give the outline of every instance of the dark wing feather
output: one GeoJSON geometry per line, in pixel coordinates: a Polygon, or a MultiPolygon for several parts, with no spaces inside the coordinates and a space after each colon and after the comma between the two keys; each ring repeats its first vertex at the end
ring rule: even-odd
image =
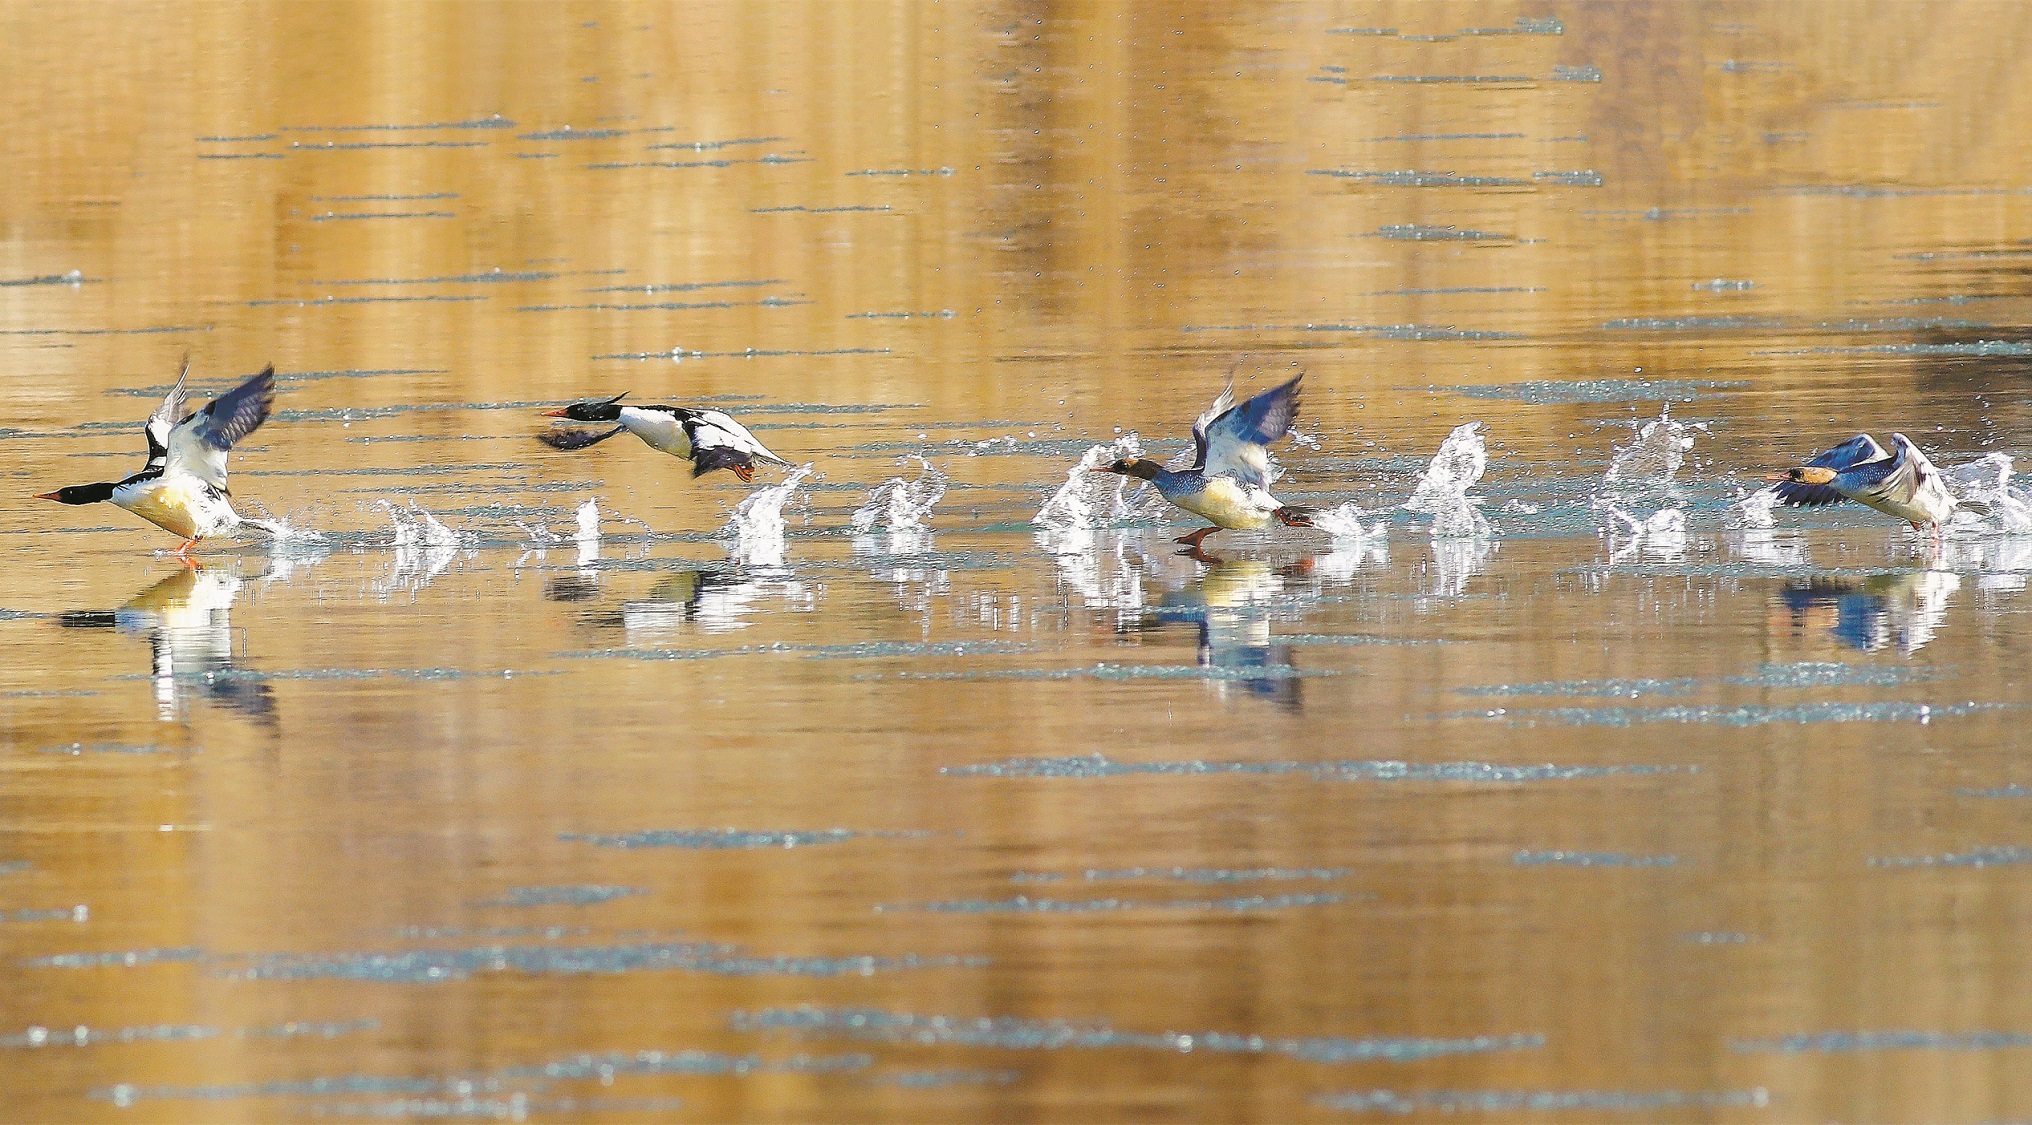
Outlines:
{"type": "Polygon", "coordinates": [[[271,412],[274,396],[274,367],[270,365],[257,375],[214,399],[200,413],[205,420],[195,431],[196,436],[213,449],[227,451],[261,425],[271,412]]]}
{"type": "MultiPolygon", "coordinates": [[[[1805,467],[1826,468],[1847,476],[1861,489],[1880,482],[1896,467],[1892,455],[1868,434],[1858,435],[1818,455],[1806,463],[1805,467]]],[[[1845,498],[1844,494],[1831,485],[1816,485],[1780,480],[1771,486],[1781,501],[1789,506],[1814,507],[1835,503],[1845,498]]]]}
{"type": "Polygon", "coordinates": [[[1832,469],[1839,473],[1869,462],[1889,459],[1892,455],[1868,434],[1859,434],[1854,437],[1818,455],[1806,463],[1806,467],[1822,467],[1832,469]]]}
{"type": "Polygon", "coordinates": [[[1797,507],[1816,507],[1836,503],[1846,498],[1830,485],[1813,485],[1781,480],[1770,485],[1782,504],[1797,507]]]}
{"type": "Polygon", "coordinates": [[[216,398],[207,406],[175,426],[169,434],[164,468],[189,474],[222,491],[227,487],[226,456],[231,447],[259,427],[269,414],[274,397],[274,375],[272,366],[216,398]]]}
{"type": "Polygon", "coordinates": [[[1301,374],[1285,384],[1255,396],[1218,418],[1208,429],[1209,436],[1229,436],[1238,441],[1261,445],[1265,445],[1286,435],[1298,411],[1301,374]]]}
{"type": "Polygon", "coordinates": [[[1204,442],[1200,467],[1207,476],[1228,475],[1248,487],[1267,488],[1270,482],[1270,466],[1265,445],[1286,435],[1298,411],[1301,374],[1287,383],[1257,395],[1206,423],[1201,430],[1204,442]]]}

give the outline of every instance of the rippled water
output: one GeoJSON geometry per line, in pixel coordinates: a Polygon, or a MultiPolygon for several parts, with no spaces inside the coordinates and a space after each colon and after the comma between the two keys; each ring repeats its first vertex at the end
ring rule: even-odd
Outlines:
{"type": "Polygon", "coordinates": [[[2015,5],[1395,5],[1067,11],[987,6],[0,7],[9,190],[0,201],[0,532],[12,569],[1,603],[0,1090],[15,1116],[40,1119],[2016,1120],[2032,1116],[2019,881],[2032,872],[2022,747],[2028,626],[2025,455],[2032,181],[2013,66],[2032,14],[2015,5]],[[278,411],[233,457],[234,502],[288,530],[173,558],[174,539],[111,507],[60,508],[29,496],[138,469],[141,421],[187,351],[204,396],[274,362],[278,411]],[[1170,541],[1195,525],[1094,466],[1133,452],[1168,460],[1226,380],[1253,392],[1299,370],[1305,399],[1274,490],[1323,512],[1320,529],[1218,534],[1192,559],[1170,541]],[[1908,433],[1994,515],[1929,542],[1872,511],[1772,507],[1761,479],[1861,430],[1908,433]],[[731,412],[796,468],[703,478],[627,436],[570,454],[537,443],[552,405],[620,393],[731,412]]]}

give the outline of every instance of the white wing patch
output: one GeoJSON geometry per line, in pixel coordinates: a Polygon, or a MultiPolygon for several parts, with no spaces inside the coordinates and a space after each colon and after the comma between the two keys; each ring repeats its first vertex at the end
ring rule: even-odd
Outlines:
{"type": "Polygon", "coordinates": [[[723,412],[715,410],[699,410],[691,424],[693,440],[700,448],[730,448],[779,465],[788,466],[792,464],[770,451],[743,426],[723,412]]]}

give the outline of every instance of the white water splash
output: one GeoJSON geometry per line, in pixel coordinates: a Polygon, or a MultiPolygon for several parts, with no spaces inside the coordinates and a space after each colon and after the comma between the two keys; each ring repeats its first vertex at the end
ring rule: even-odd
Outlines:
{"type": "Polygon", "coordinates": [[[922,530],[928,527],[928,519],[933,509],[948,490],[949,478],[922,456],[912,456],[921,468],[916,480],[907,481],[901,477],[893,478],[872,490],[866,502],[852,514],[850,521],[854,534],[866,534],[879,528],[894,533],[922,530]]]}
{"type": "Polygon", "coordinates": [[[1084,607],[1114,609],[1121,621],[1135,620],[1146,603],[1143,585],[1143,555],[1130,550],[1131,536],[1080,529],[1058,531],[1047,529],[1036,533],[1037,543],[1055,558],[1061,592],[1076,594],[1084,607]]]}
{"type": "Polygon", "coordinates": [[[1358,547],[1369,539],[1386,538],[1388,521],[1379,514],[1373,524],[1365,526],[1361,518],[1368,514],[1353,502],[1346,502],[1335,508],[1316,512],[1312,516],[1314,526],[1327,532],[1333,539],[1337,550],[1348,545],[1358,547]]]}
{"type": "Polygon", "coordinates": [[[1437,513],[1465,498],[1466,490],[1479,481],[1486,469],[1487,455],[1480,422],[1470,422],[1457,427],[1447,437],[1421,476],[1411,497],[1401,506],[1408,511],[1437,513]]]}
{"type": "Polygon", "coordinates": [[[727,523],[714,536],[725,542],[728,552],[737,562],[754,566],[780,566],[784,560],[786,527],[783,512],[803,481],[813,473],[815,464],[807,463],[788,474],[780,483],[758,489],[736,507],[727,523]]]}
{"type": "Polygon", "coordinates": [[[1750,529],[1768,529],[1775,525],[1774,508],[1779,502],[1778,492],[1770,488],[1762,488],[1741,497],[1730,508],[1729,523],[1731,527],[1750,529]]]}
{"type": "Polygon", "coordinates": [[[400,507],[388,501],[375,501],[389,516],[392,533],[389,545],[394,551],[389,575],[375,584],[375,592],[384,597],[399,591],[414,594],[443,573],[469,544],[468,538],[450,528],[412,499],[400,507]]]}
{"type": "Polygon", "coordinates": [[[588,498],[576,509],[576,525],[575,542],[577,549],[577,566],[586,567],[598,561],[600,554],[600,512],[596,498],[588,498]]]}
{"type": "MultiPolygon", "coordinates": [[[[1603,516],[1602,532],[1610,542],[1612,562],[1621,560],[1641,548],[1647,555],[1669,559],[1678,557],[1686,547],[1685,515],[1677,503],[1674,479],[1694,444],[1694,431],[1704,431],[1706,426],[1672,420],[1668,403],[1657,418],[1643,423],[1629,445],[1616,450],[1590,506],[1603,516]],[[1646,515],[1632,514],[1662,500],[1663,504],[1646,515]]],[[[1744,526],[1770,526],[1769,506],[1776,494],[1757,501],[1755,494],[1737,508],[1740,520],[1764,519],[1761,525],[1744,522],[1744,526]]]]}
{"type": "Polygon", "coordinates": [[[2020,535],[2032,532],[2032,494],[2013,485],[2014,462],[2010,454],[1990,453],[1975,461],[1943,473],[1943,478],[1956,499],[1987,504],[1990,509],[1989,515],[1977,517],[1974,512],[1958,512],[1953,520],[1956,525],[1980,533],[2020,535]]]}
{"type": "Polygon", "coordinates": [[[1606,510],[1614,524],[1606,530],[1611,550],[1611,562],[1621,561],[1640,550],[1646,555],[1665,560],[1677,559],[1683,554],[1687,544],[1684,510],[1676,507],[1666,507],[1641,520],[1610,504],[1606,510]]]}
{"type": "Polygon", "coordinates": [[[1642,424],[1630,445],[1616,451],[1603,479],[1605,485],[1628,484],[1657,487],[1670,484],[1694,444],[1693,431],[1704,427],[1679,422],[1670,418],[1669,403],[1658,418],[1642,424]]]}
{"type": "Polygon", "coordinates": [[[1096,530],[1110,525],[1133,522],[1157,522],[1167,504],[1155,490],[1137,478],[1093,471],[1120,459],[1140,456],[1140,439],[1136,431],[1128,431],[1109,444],[1091,446],[1067,475],[1066,481],[1042,507],[1032,521],[1041,528],[1055,531],[1096,530]]]}
{"type": "Polygon", "coordinates": [[[1498,548],[1496,540],[1483,538],[1436,538],[1429,544],[1432,561],[1425,575],[1424,590],[1427,595],[1442,598],[1456,598],[1465,595],[1468,581],[1485,569],[1498,548]]]}
{"type": "Polygon", "coordinates": [[[250,502],[250,506],[260,513],[260,518],[240,518],[241,527],[251,529],[267,536],[278,550],[282,550],[293,544],[315,544],[327,542],[327,535],[310,527],[300,527],[294,524],[286,517],[278,517],[257,502],[250,502]]]}
{"type": "Polygon", "coordinates": [[[1430,534],[1433,539],[1488,538],[1497,533],[1495,527],[1479,510],[1481,498],[1467,496],[1467,490],[1479,481],[1486,468],[1487,456],[1482,423],[1470,422],[1457,427],[1447,437],[1422,475],[1412,495],[1402,506],[1405,510],[1433,514],[1430,534]]]}

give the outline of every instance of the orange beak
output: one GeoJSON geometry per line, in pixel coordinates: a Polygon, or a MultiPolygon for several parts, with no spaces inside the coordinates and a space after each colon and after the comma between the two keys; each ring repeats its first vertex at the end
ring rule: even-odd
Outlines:
{"type": "Polygon", "coordinates": [[[50,493],[36,494],[34,498],[50,500],[55,501],[60,499],[58,493],[52,492],[50,493]]]}
{"type": "Polygon", "coordinates": [[[1785,481],[1791,479],[1787,473],[1778,472],[1766,474],[1763,479],[1768,482],[1785,481]]]}
{"type": "Polygon", "coordinates": [[[1088,471],[1098,473],[1111,473],[1115,470],[1110,466],[1097,466],[1088,471]]]}
{"type": "Polygon", "coordinates": [[[568,417],[567,412],[568,408],[560,408],[553,410],[543,412],[542,416],[549,417],[568,417]]]}

